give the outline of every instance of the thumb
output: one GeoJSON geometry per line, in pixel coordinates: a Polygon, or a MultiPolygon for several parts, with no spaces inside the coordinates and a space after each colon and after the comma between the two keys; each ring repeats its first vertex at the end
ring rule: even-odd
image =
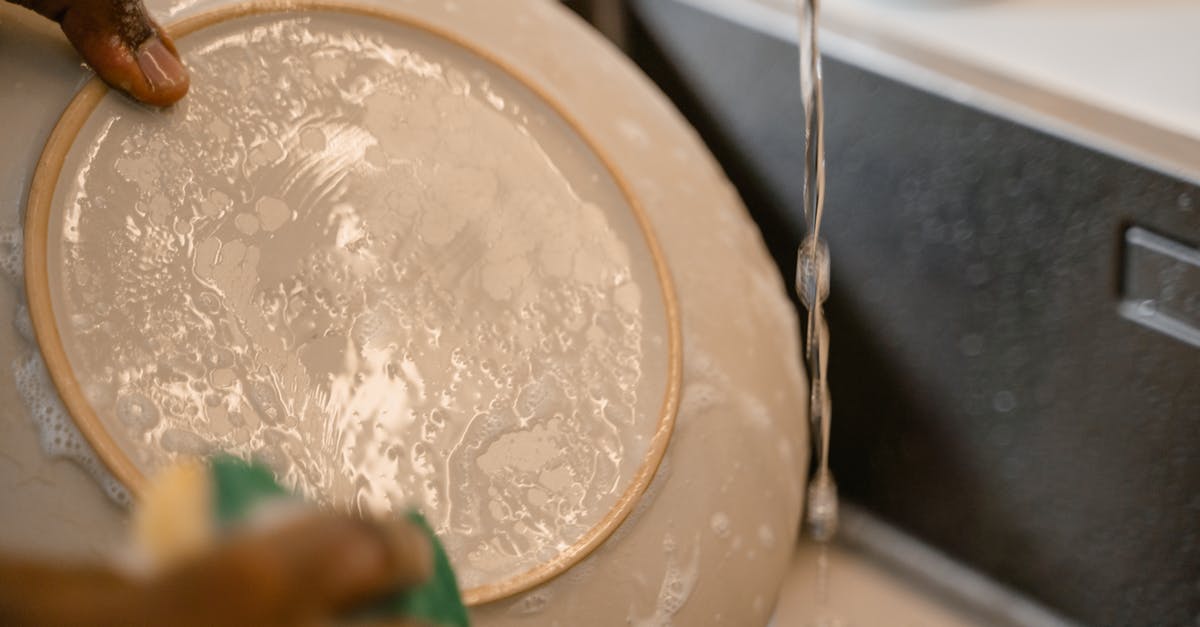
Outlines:
{"type": "Polygon", "coordinates": [[[59,23],[68,40],[104,81],[140,101],[157,106],[167,106],[179,100],[188,91],[189,79],[172,41],[147,15],[141,0],[16,0],[21,4],[59,23]]]}

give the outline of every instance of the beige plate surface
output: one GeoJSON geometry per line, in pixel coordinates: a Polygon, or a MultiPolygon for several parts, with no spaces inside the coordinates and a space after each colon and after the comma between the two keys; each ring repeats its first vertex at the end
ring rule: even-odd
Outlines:
{"type": "Polygon", "coordinates": [[[542,91],[481,49],[398,15],[327,2],[243,5],[193,18],[171,27],[195,75],[193,94],[167,114],[140,109],[93,80],[73,99],[49,139],[31,184],[26,221],[26,285],[35,332],[54,382],[80,428],[116,476],[137,492],[145,474],[176,457],[222,450],[263,456],[290,484],[318,499],[384,513],[417,501],[447,543],[471,605],[506,597],[555,577],[598,547],[627,516],[655,474],[670,439],[679,397],[682,359],[678,308],[663,256],[635,196],[586,132],[542,91]]]}

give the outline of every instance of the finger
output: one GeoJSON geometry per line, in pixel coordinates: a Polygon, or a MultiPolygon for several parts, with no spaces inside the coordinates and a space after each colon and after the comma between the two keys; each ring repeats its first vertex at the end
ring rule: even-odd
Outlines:
{"type": "Polygon", "coordinates": [[[311,523],[298,525],[289,533],[280,534],[275,540],[280,551],[292,551],[297,543],[306,543],[309,550],[293,554],[296,567],[292,569],[298,584],[295,589],[319,605],[338,610],[351,607],[397,589],[417,585],[428,579],[433,571],[433,549],[421,530],[413,524],[402,521],[383,522],[346,517],[321,516],[313,519],[311,523]]]}
{"type": "Polygon", "coordinates": [[[20,625],[24,627],[48,627],[91,626],[117,623],[117,608],[123,599],[128,598],[134,588],[133,582],[114,571],[104,567],[30,560],[0,555],[0,625],[20,625]]]}
{"type": "Polygon", "coordinates": [[[188,75],[171,40],[147,15],[141,0],[17,0],[22,4],[59,23],[70,42],[99,76],[109,84],[148,104],[162,107],[174,103],[186,94],[189,86],[188,75]]]}
{"type": "Polygon", "coordinates": [[[165,579],[163,597],[175,599],[175,612],[182,607],[194,608],[195,624],[252,625],[302,624],[316,618],[329,617],[395,589],[420,583],[432,574],[432,549],[421,530],[408,523],[382,523],[326,514],[312,514],[269,532],[256,532],[233,539],[214,554],[165,579]],[[213,599],[222,599],[219,605],[213,605],[213,599]]]}

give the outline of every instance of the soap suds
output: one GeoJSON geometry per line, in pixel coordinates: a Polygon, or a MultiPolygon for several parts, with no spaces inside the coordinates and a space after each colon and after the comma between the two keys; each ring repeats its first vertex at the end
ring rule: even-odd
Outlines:
{"type": "Polygon", "coordinates": [[[700,535],[696,535],[689,547],[680,547],[672,534],[668,532],[664,538],[663,544],[666,557],[666,566],[653,613],[646,617],[636,617],[631,611],[629,623],[635,627],[671,627],[673,617],[684,607],[691,595],[699,576],[700,566],[700,535]],[[689,554],[685,562],[680,553],[686,550],[689,554]]]}
{"type": "Polygon", "coordinates": [[[39,432],[40,444],[44,452],[51,457],[66,459],[76,463],[97,481],[106,494],[120,506],[129,506],[132,501],[130,493],[105,467],[69,415],[51,382],[43,360],[36,351],[31,351],[27,356],[14,360],[13,364],[16,387],[39,432]]]}
{"type": "MultiPolygon", "coordinates": [[[[91,476],[114,502],[123,507],[129,506],[132,501],[131,494],[109,471],[79,430],[63,404],[51,380],[41,355],[37,350],[28,309],[24,302],[24,292],[20,291],[17,310],[14,316],[14,326],[22,340],[27,343],[26,352],[12,361],[13,374],[18,393],[39,434],[39,445],[49,457],[65,459],[75,463],[91,476]]],[[[24,285],[23,260],[23,231],[19,228],[0,231],[0,270],[17,286],[24,285]]]]}

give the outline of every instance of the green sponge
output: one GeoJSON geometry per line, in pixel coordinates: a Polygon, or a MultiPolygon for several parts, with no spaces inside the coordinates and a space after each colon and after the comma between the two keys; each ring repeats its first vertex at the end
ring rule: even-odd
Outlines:
{"type": "MultiPolygon", "coordinates": [[[[373,617],[400,617],[417,619],[437,627],[469,627],[469,618],[460,597],[456,579],[444,549],[423,517],[416,510],[408,513],[408,518],[425,532],[434,550],[434,575],[428,582],[416,588],[400,591],[364,609],[364,613],[373,617]]],[[[210,460],[209,468],[214,494],[214,508],[218,524],[225,525],[241,520],[258,504],[264,501],[289,496],[288,492],[277,483],[269,469],[224,455],[210,460]]]]}

